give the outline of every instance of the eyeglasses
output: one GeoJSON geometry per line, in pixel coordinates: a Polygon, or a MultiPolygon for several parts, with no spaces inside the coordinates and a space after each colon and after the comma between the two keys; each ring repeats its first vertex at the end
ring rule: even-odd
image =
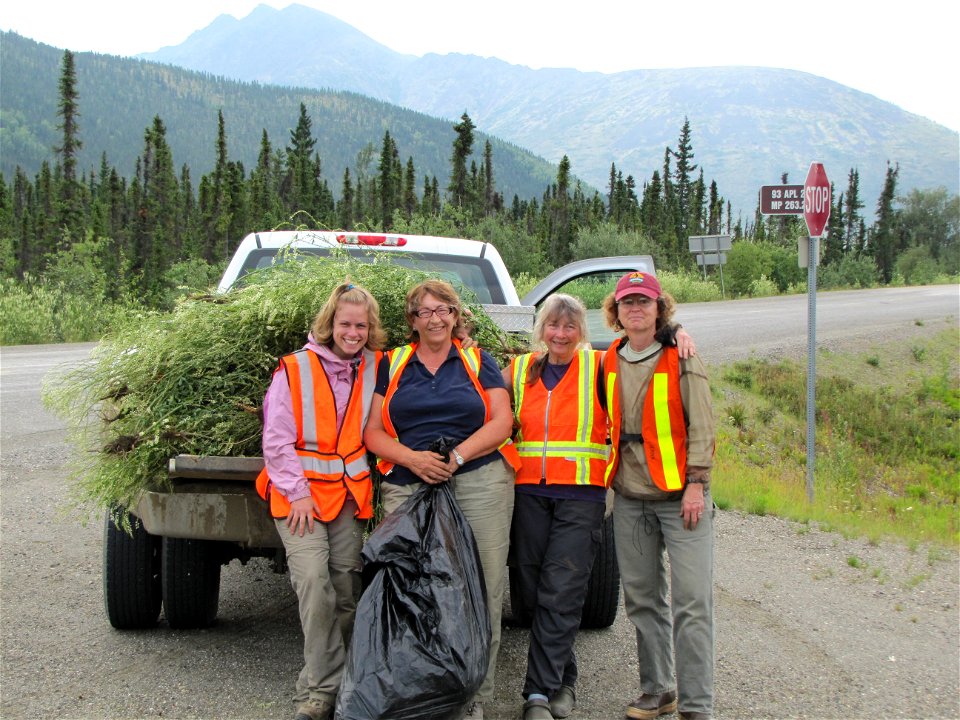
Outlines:
{"type": "Polygon", "coordinates": [[[441,305],[432,309],[426,308],[419,308],[414,314],[421,319],[427,319],[435,314],[440,318],[445,318],[455,311],[454,306],[441,305]]]}
{"type": "Polygon", "coordinates": [[[640,296],[638,297],[627,297],[620,301],[619,304],[629,307],[637,306],[640,307],[647,307],[655,301],[653,299],[645,296],[640,296]]]}

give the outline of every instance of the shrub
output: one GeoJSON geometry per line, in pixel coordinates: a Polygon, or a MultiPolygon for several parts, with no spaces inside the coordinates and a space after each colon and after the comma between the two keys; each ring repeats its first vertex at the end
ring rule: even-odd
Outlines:
{"type": "Polygon", "coordinates": [[[820,267],[818,271],[818,285],[823,289],[850,288],[866,288],[878,286],[879,281],[879,273],[873,259],[865,256],[857,257],[846,255],[839,262],[820,267]]]}
{"type": "Polygon", "coordinates": [[[905,285],[924,285],[933,283],[939,272],[939,268],[935,259],[931,257],[929,249],[925,246],[916,246],[905,251],[897,260],[895,266],[897,274],[902,276],[905,285]]]}

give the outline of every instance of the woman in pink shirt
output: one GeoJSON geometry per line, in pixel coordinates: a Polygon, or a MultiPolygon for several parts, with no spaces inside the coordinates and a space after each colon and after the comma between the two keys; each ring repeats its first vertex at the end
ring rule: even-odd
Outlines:
{"type": "Polygon", "coordinates": [[[386,336],[380,325],[378,304],[369,292],[346,281],[335,289],[314,320],[304,348],[281,358],[264,400],[263,454],[266,465],[257,482],[258,492],[267,499],[286,551],[292,586],[297,594],[304,639],[304,666],[297,679],[294,697],[295,720],[325,720],[333,715],[360,590],[360,557],[364,522],[373,516],[373,493],[367,456],[362,437],[374,392],[376,368],[386,336]]]}

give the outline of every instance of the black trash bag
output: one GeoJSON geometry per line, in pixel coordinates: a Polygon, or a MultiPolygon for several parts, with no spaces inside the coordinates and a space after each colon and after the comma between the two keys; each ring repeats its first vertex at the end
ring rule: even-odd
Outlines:
{"type": "Polygon", "coordinates": [[[455,500],[448,482],[434,486],[425,484],[391,514],[387,516],[367,540],[362,552],[365,590],[359,600],[351,646],[347,656],[336,707],[336,720],[449,720],[461,717],[485,678],[490,655],[491,630],[480,559],[472,531],[455,500]]]}

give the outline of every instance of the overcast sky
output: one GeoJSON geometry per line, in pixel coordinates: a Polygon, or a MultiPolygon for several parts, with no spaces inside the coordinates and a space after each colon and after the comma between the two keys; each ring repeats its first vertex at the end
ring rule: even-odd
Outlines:
{"type": "MultiPolygon", "coordinates": [[[[956,0],[913,0],[906,2],[847,0],[687,0],[683,2],[632,0],[594,0],[576,5],[549,0],[487,0],[475,3],[446,0],[299,0],[303,4],[333,15],[395,51],[412,54],[459,52],[497,58],[533,68],[564,67],[607,73],[635,69],[744,65],[794,69],[818,75],[870,94],[960,131],[960,99],[956,79],[960,55],[957,51],[960,5],[956,0]]],[[[281,9],[292,3],[287,0],[163,0],[148,4],[134,0],[91,0],[66,3],[61,0],[22,0],[6,3],[0,18],[0,28],[63,49],[130,56],[180,43],[224,13],[241,19],[260,3],[281,9]]]]}

